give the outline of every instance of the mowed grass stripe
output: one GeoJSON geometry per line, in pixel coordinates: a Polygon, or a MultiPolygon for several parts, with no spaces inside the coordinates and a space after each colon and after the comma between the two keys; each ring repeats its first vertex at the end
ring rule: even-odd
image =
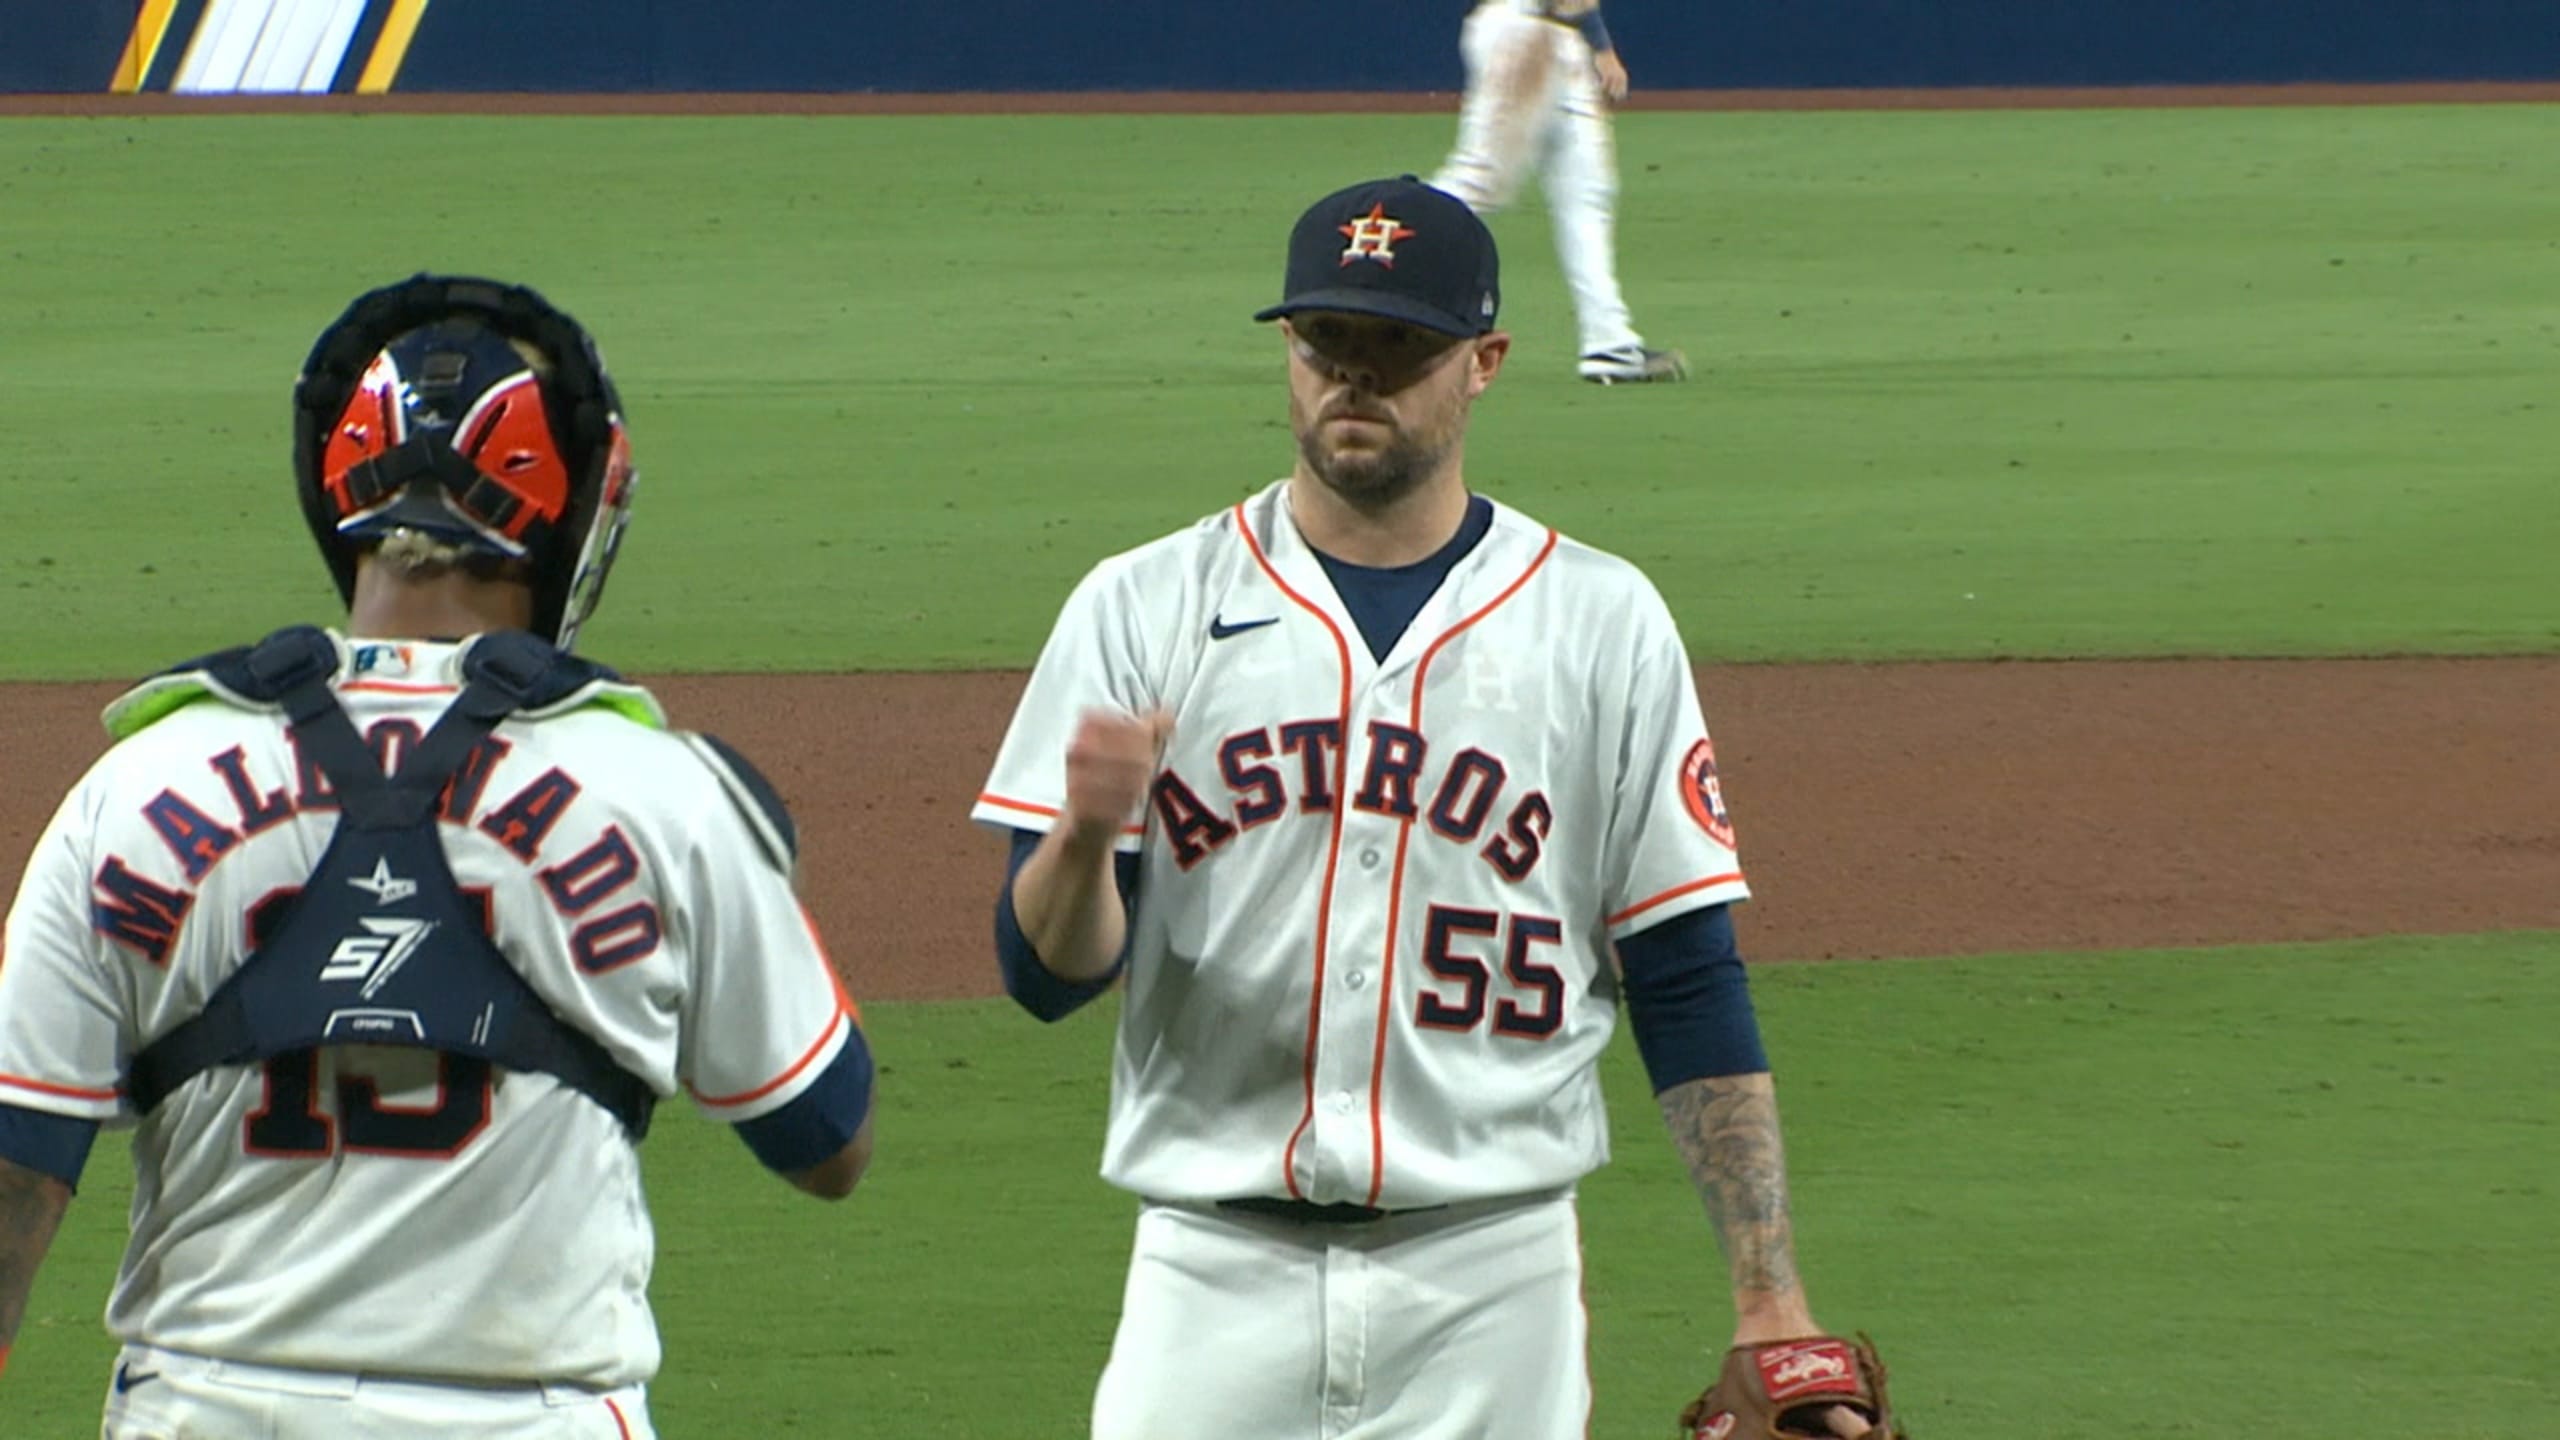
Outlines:
{"type": "MultiPolygon", "coordinates": [[[[1430,169],[1450,140],[1445,116],[533,119],[364,116],[9,121],[2,125],[0,427],[22,441],[0,457],[2,676],[124,676],[332,608],[287,485],[286,387],[316,331],[357,289],[423,266],[527,278],[593,325],[626,388],[644,480],[637,530],[592,647],[637,670],[927,668],[1026,664],[1066,588],[1098,557],[1176,527],[1285,471],[1290,459],[1276,343],[1245,317],[1276,292],[1285,227],[1305,200],[1355,175],[1430,169]],[[397,203],[349,187],[350,156],[396,170],[397,203]]],[[[1688,347],[1704,373],[1685,388],[1599,391],[1572,380],[1569,310],[1536,201],[1500,218],[1515,364],[1476,420],[1473,481],[1653,570],[1703,658],[2550,650],[2557,639],[2544,572],[2560,532],[2543,465],[2557,436],[2547,379],[2560,355],[2560,109],[2481,106],[2119,112],[1627,115],[1622,269],[1648,336],[1688,347]]]]}

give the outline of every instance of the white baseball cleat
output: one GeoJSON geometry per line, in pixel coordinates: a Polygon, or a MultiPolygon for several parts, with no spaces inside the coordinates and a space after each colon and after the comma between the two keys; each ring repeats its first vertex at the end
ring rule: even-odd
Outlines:
{"type": "Polygon", "coordinates": [[[1687,379],[1689,372],[1688,363],[1681,351],[1637,346],[1582,356],[1578,368],[1582,379],[1605,385],[1673,382],[1687,379]]]}

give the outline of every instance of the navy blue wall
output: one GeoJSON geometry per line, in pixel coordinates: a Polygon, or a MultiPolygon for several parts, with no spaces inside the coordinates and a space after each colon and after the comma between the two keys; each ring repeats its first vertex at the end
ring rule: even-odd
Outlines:
{"type": "MultiPolygon", "coordinates": [[[[1454,32],[1467,0],[784,0],[433,0],[399,81],[401,90],[744,91],[1179,89],[1452,89],[1460,82],[1454,32]]],[[[1638,84],[1656,88],[2061,85],[2560,78],[2560,0],[1606,0],[1638,84]]],[[[0,89],[102,90],[135,8],[135,0],[0,0],[0,89]]]]}
{"type": "Polygon", "coordinates": [[[106,91],[138,10],[140,0],[0,0],[0,93],[106,91]]]}
{"type": "Polygon", "coordinates": [[[1752,4],[1716,0],[1703,20],[1676,0],[1609,0],[1607,10],[1635,65],[1637,37],[1676,39],[1677,78],[1654,74],[1653,83],[1687,87],[1876,87],[1982,85],[2096,85],[2560,79],[2560,7],[2551,0],[1785,0],[1752,4]]]}
{"type": "Polygon", "coordinates": [[[1062,0],[841,0],[722,0],[718,5],[659,0],[646,24],[634,24],[631,0],[435,0],[403,71],[400,89],[700,90],[705,91],[812,90],[1445,89],[1462,83],[1454,32],[1465,6],[1453,0],[1167,0],[1139,3],[1062,0]],[[813,27],[811,16],[841,17],[813,27]]]}
{"type": "MultiPolygon", "coordinates": [[[[1467,0],[1170,0],[1082,5],[1051,0],[854,0],[833,6],[802,0],[661,1],[644,7],[617,0],[439,0],[413,51],[402,89],[714,90],[1452,89],[1460,82],[1454,34],[1467,0]],[[813,30],[809,15],[841,17],[813,30]]],[[[1607,14],[1641,83],[1657,88],[2041,85],[2560,78],[2560,2],[2520,0],[1607,0],[1607,14]]]]}

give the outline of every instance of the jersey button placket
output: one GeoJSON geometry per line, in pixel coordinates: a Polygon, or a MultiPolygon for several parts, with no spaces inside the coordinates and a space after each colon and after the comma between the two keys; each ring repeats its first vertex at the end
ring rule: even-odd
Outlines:
{"type": "Polygon", "coordinates": [[[1346,724],[1346,751],[1340,803],[1346,806],[1328,960],[1329,1001],[1325,1006],[1315,1105],[1323,1178],[1341,1189],[1324,1197],[1366,1201],[1373,1182],[1372,1132],[1369,1117],[1379,1028],[1378,987],[1383,984],[1395,849],[1401,827],[1397,817],[1359,808],[1354,801],[1364,785],[1371,720],[1403,723],[1405,708],[1392,689],[1373,681],[1346,724]]]}

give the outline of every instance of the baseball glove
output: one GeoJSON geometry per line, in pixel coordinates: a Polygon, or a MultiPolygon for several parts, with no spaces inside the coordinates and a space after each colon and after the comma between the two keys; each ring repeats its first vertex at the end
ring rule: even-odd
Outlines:
{"type": "Polygon", "coordinates": [[[1802,1339],[1733,1348],[1727,1352],[1720,1377],[1681,1413],[1678,1440],[1787,1440],[1791,1437],[1835,1437],[1826,1413],[1834,1406],[1846,1407],[1868,1421],[1867,1440],[1910,1440],[1894,1421],[1886,1391],[1886,1371],[1870,1339],[1861,1332],[1855,1343],[1835,1338],[1802,1339]]]}

